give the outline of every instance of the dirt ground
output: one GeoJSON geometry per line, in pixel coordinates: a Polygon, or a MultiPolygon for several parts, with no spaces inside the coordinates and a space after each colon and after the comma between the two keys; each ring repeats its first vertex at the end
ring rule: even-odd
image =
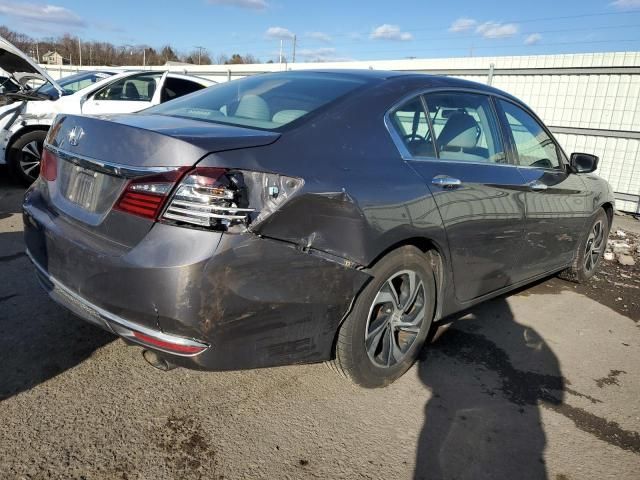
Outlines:
{"type": "Polygon", "coordinates": [[[576,284],[564,281],[558,278],[549,280],[539,285],[535,291],[541,293],[562,290],[572,290],[577,293],[582,294],[636,321],[640,321],[640,250],[640,234],[635,233],[628,228],[640,228],[640,221],[636,220],[629,216],[623,224],[613,228],[610,237],[611,241],[626,242],[630,247],[630,255],[635,261],[635,265],[621,265],[616,257],[612,260],[603,260],[596,275],[586,284],[576,284]],[[622,232],[622,236],[617,235],[617,232],[622,232]]]}
{"type": "Polygon", "coordinates": [[[19,188],[0,183],[0,479],[150,480],[155,479],[333,478],[352,479],[640,479],[640,334],[638,322],[638,270],[607,262],[595,281],[581,287],[553,278],[484,304],[442,326],[417,363],[402,379],[384,390],[363,390],[340,379],[322,364],[236,372],[212,373],[178,369],[163,373],[143,363],[139,350],[85,323],[51,302],[38,286],[23,249],[19,188]]]}

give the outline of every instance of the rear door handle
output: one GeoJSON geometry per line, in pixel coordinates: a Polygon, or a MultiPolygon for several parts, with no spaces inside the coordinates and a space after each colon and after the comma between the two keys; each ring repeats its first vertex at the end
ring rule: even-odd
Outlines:
{"type": "Polygon", "coordinates": [[[547,185],[537,180],[534,180],[528,184],[529,188],[533,191],[545,191],[549,188],[548,187],[547,185]]]}
{"type": "Polygon", "coordinates": [[[438,175],[432,178],[432,184],[446,189],[453,189],[462,186],[462,181],[456,178],[451,177],[444,175],[438,175]]]}

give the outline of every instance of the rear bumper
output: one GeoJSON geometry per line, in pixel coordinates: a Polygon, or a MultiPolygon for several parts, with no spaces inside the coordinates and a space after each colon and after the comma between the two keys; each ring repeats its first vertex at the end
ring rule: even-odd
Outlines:
{"type": "Polygon", "coordinates": [[[134,343],[165,353],[187,357],[191,357],[199,354],[210,347],[207,343],[187,338],[166,334],[160,331],[137,324],[118,316],[95,305],[73,292],[47,273],[35,260],[28,249],[26,254],[36,269],[36,275],[41,285],[55,302],[65,307],[81,318],[95,325],[134,343]],[[203,350],[196,353],[179,353],[145,343],[136,337],[136,332],[169,344],[180,345],[202,349],[203,350]]]}
{"type": "Polygon", "coordinates": [[[36,191],[27,196],[24,206],[25,243],[43,285],[53,299],[86,320],[125,338],[159,352],[174,364],[191,368],[214,370],[229,370],[321,361],[330,358],[337,329],[356,296],[370,277],[366,273],[313,252],[304,252],[291,244],[247,234],[231,235],[156,224],[136,246],[126,247],[106,243],[48,208],[36,191]],[[199,354],[178,356],[136,340],[132,335],[136,331],[156,338],[165,335],[168,340],[206,344],[208,348],[199,354]]]}

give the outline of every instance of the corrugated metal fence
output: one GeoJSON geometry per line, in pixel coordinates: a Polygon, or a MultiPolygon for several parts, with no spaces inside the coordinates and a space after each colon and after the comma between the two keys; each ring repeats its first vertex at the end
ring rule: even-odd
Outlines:
{"type": "MultiPolygon", "coordinates": [[[[530,105],[553,131],[567,152],[582,151],[598,155],[601,161],[598,173],[609,181],[616,193],[618,210],[640,213],[640,52],[614,52],[608,53],[529,56],[428,59],[359,62],[240,65],[171,65],[167,67],[147,67],[147,69],[179,71],[206,77],[219,82],[231,80],[250,75],[287,69],[332,68],[365,68],[420,72],[453,76],[483,83],[489,83],[516,96],[530,105]]],[[[49,73],[56,78],[76,72],[78,67],[62,66],[49,66],[49,73]]]]}

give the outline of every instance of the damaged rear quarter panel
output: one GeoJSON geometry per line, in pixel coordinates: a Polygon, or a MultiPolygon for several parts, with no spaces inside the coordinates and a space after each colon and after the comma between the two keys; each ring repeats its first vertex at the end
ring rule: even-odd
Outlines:
{"type": "Polygon", "coordinates": [[[320,361],[330,359],[335,334],[342,319],[349,309],[353,299],[371,277],[366,273],[300,250],[290,243],[260,237],[247,233],[224,235],[215,254],[199,273],[194,272],[190,281],[198,284],[198,289],[185,285],[185,292],[200,292],[189,302],[176,307],[183,311],[172,312],[171,317],[183,319],[179,324],[164,316],[160,307],[160,324],[163,329],[174,333],[206,339],[213,347],[193,360],[203,367],[221,370],[251,368],[320,361]]]}

